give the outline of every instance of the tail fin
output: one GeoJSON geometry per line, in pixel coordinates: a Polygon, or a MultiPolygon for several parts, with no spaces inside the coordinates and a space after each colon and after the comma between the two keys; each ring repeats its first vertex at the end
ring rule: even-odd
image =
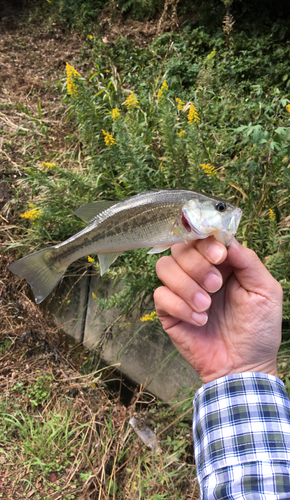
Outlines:
{"type": "Polygon", "coordinates": [[[61,279],[66,269],[56,268],[55,264],[53,260],[54,247],[48,247],[48,248],[41,250],[16,261],[9,265],[9,269],[14,273],[26,279],[31,287],[37,304],[41,303],[50,293],[61,279]]]}

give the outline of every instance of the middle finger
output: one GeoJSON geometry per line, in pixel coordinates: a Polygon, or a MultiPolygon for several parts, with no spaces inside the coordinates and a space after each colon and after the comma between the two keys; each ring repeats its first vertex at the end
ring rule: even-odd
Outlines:
{"type": "Polygon", "coordinates": [[[210,306],[211,302],[211,298],[207,292],[216,292],[222,285],[222,278],[220,272],[201,255],[198,251],[193,249],[191,253],[191,268],[190,273],[186,271],[177,263],[173,257],[163,257],[157,262],[156,267],[157,274],[160,280],[170,289],[181,298],[186,301],[189,306],[194,310],[198,312],[207,310],[210,306]]]}

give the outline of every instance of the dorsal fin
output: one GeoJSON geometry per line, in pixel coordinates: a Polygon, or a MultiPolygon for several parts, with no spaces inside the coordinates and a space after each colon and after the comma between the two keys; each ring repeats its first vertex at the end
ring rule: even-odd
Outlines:
{"type": "Polygon", "coordinates": [[[118,203],[118,201],[98,201],[96,202],[92,202],[78,208],[73,214],[77,216],[86,222],[90,222],[99,214],[105,210],[118,203]]]}

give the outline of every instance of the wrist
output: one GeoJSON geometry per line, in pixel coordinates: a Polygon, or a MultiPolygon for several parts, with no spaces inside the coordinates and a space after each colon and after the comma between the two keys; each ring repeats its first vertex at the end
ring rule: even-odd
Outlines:
{"type": "Polygon", "coordinates": [[[264,373],[270,375],[272,375],[279,378],[276,361],[276,358],[275,361],[267,362],[257,365],[245,365],[235,368],[228,370],[229,371],[224,370],[220,370],[217,372],[205,375],[201,377],[203,384],[210,382],[222,377],[233,374],[248,372],[264,373]]]}

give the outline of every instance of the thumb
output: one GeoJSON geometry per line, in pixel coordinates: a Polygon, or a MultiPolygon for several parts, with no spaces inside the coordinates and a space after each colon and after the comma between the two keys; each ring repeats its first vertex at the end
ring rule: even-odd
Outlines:
{"type": "Polygon", "coordinates": [[[282,289],[280,285],[269,272],[254,251],[238,243],[236,239],[234,238],[228,250],[226,262],[234,268],[233,270],[238,281],[243,288],[248,291],[258,293],[262,295],[271,296],[274,294],[281,294],[282,289]]]}

